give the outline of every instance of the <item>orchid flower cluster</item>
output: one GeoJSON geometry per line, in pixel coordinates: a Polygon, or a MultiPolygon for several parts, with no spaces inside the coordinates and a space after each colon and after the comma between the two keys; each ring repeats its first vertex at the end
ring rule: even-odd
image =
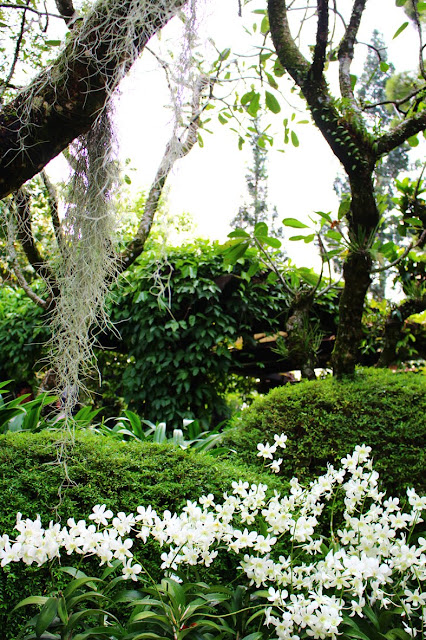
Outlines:
{"type": "MultiPolygon", "coordinates": [[[[161,555],[162,569],[171,574],[183,565],[203,565],[209,567],[223,548],[240,556],[240,569],[254,588],[262,588],[265,595],[265,624],[273,628],[278,639],[295,640],[304,637],[335,639],[344,626],[364,617],[366,606],[392,610],[398,606],[404,630],[412,637],[422,634],[426,626],[426,595],[421,587],[426,578],[426,538],[418,537],[416,545],[411,542],[414,527],[423,521],[421,515],[426,508],[426,497],[421,497],[412,488],[407,491],[408,510],[403,510],[398,498],[386,497],[378,489],[378,473],[373,470],[369,447],[363,445],[341,460],[340,470],[329,465],[326,473],[304,488],[295,477],[291,480],[288,495],[282,495],[276,491],[268,498],[266,485],[232,481],[232,490],[217,502],[212,494],[187,502],[180,515],[166,510],[161,517],[151,507],[138,506],[136,514],[113,513],[104,505],[95,505],[88,522],[69,519],[66,528],[51,522],[46,530],[38,517],[33,521],[18,514],[16,528],[19,533],[13,541],[6,535],[0,537],[0,566],[19,561],[39,565],[65,554],[97,555],[101,564],[110,565],[115,559],[121,562],[124,579],[136,580],[143,569],[132,556],[133,536],[145,543],[150,536],[166,549],[161,555]],[[325,503],[337,495],[341,491],[345,507],[339,528],[325,539],[318,530],[325,503]],[[291,549],[288,555],[283,555],[283,537],[287,534],[291,549]]],[[[261,456],[268,459],[275,451],[267,444],[258,447],[261,456]]],[[[284,448],[286,437],[277,435],[273,447],[284,448]]]]}

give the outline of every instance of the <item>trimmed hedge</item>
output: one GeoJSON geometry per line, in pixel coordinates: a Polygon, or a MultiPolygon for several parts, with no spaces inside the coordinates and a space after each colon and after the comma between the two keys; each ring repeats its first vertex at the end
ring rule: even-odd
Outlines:
{"type": "Polygon", "coordinates": [[[331,378],[277,388],[265,397],[258,400],[234,420],[234,427],[225,438],[224,444],[236,450],[241,461],[253,465],[256,461],[255,443],[268,441],[272,443],[275,432],[288,434],[287,448],[284,452],[281,475],[288,479],[295,475],[302,480],[312,479],[325,471],[328,461],[337,465],[344,455],[351,453],[356,445],[364,443],[372,447],[374,467],[380,474],[383,486],[393,494],[404,495],[407,487],[412,486],[421,493],[426,489],[425,458],[426,426],[426,379],[422,374],[400,373],[379,369],[358,370],[355,377],[342,380],[331,378]]]}
{"type": "MultiPolygon", "coordinates": [[[[167,445],[123,443],[87,432],[79,432],[72,452],[67,460],[68,473],[73,483],[63,487],[61,500],[57,510],[63,524],[71,517],[87,520],[94,504],[105,504],[114,511],[135,512],[137,505],[150,505],[160,513],[165,510],[178,511],[185,505],[187,499],[195,499],[204,494],[213,493],[217,498],[230,489],[232,479],[244,478],[251,482],[265,482],[275,489],[282,482],[275,477],[249,470],[240,465],[197,454],[167,445]]],[[[7,533],[12,536],[17,512],[21,512],[24,517],[34,518],[40,513],[43,525],[57,518],[54,508],[59,503],[58,488],[64,480],[63,468],[56,463],[60,434],[45,431],[34,435],[23,432],[0,436],[0,534],[7,533]]],[[[3,638],[15,638],[17,629],[24,619],[20,614],[11,621],[7,619],[7,614],[17,602],[30,595],[39,595],[61,587],[61,579],[56,567],[27,567],[20,563],[13,563],[0,570],[0,626],[3,638]]],[[[158,545],[153,541],[149,541],[138,551],[138,556],[154,577],[160,577],[158,545]]],[[[236,558],[231,558],[228,553],[218,564],[216,577],[209,569],[209,576],[213,582],[227,575],[235,575],[236,558]]],[[[80,559],[65,556],[64,565],[71,565],[80,559]]],[[[99,563],[94,558],[91,567],[95,576],[99,563]]]]}

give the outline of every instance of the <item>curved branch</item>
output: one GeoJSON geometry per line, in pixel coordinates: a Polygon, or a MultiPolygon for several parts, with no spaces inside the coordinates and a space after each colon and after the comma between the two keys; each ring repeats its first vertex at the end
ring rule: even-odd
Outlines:
{"type": "Polygon", "coordinates": [[[349,100],[355,106],[356,102],[354,97],[350,75],[350,70],[354,54],[354,47],[360,24],[361,19],[367,0],[354,0],[351,18],[340,45],[338,53],[339,67],[339,79],[341,96],[349,100]]]}
{"type": "Polygon", "coordinates": [[[150,38],[173,17],[186,0],[146,0],[143,4],[145,17],[138,23],[132,23],[130,34],[128,15],[139,6],[138,0],[98,0],[90,14],[74,28],[65,48],[52,65],[40,73],[31,84],[20,92],[0,113],[0,198],[13,192],[42,169],[52,158],[65,149],[72,140],[89,130],[124,74],[144,48],[150,38]],[[130,35],[133,39],[130,48],[124,52],[118,45],[121,41],[128,42],[130,35]]]}
{"type": "Polygon", "coordinates": [[[210,86],[210,82],[203,74],[198,80],[194,89],[192,104],[192,116],[184,136],[180,138],[173,135],[167,146],[146,200],[143,216],[135,236],[127,245],[125,249],[119,257],[118,263],[120,272],[125,271],[136,259],[142,252],[151,229],[153,222],[166,181],[176,161],[186,156],[196,144],[201,114],[206,105],[201,109],[200,104],[202,93],[205,87],[210,86]]]}
{"type": "Polygon", "coordinates": [[[371,274],[379,273],[385,271],[394,266],[398,264],[409,254],[412,249],[417,247],[422,246],[426,239],[426,230],[424,230],[421,235],[417,242],[412,241],[406,248],[400,256],[390,263],[382,267],[376,268],[371,270],[371,274]]]}
{"type": "Polygon", "coordinates": [[[402,122],[393,129],[376,140],[373,146],[377,160],[383,155],[388,153],[405,142],[414,135],[426,129],[426,110],[423,110],[402,122]]]}

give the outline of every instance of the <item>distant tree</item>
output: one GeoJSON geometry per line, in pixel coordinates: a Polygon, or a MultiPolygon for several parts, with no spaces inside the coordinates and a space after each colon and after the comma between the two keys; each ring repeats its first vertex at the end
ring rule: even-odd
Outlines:
{"type": "Polygon", "coordinates": [[[231,222],[231,226],[242,228],[251,232],[259,222],[265,222],[268,226],[271,232],[276,236],[282,237],[282,228],[276,225],[278,214],[276,206],[273,207],[271,212],[268,201],[268,190],[267,151],[261,126],[260,118],[258,116],[253,119],[253,125],[249,128],[250,134],[250,144],[252,152],[252,163],[246,175],[246,181],[249,198],[249,202],[240,207],[238,213],[231,222]]]}

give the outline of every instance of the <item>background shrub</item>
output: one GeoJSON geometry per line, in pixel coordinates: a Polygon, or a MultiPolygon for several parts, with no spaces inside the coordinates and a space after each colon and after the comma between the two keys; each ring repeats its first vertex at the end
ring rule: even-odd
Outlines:
{"type": "MultiPolygon", "coordinates": [[[[231,462],[219,461],[207,455],[199,455],[167,445],[118,442],[93,433],[77,432],[74,448],[66,460],[71,483],[64,483],[59,500],[58,489],[64,481],[64,468],[57,464],[57,449],[61,442],[61,434],[44,431],[38,434],[12,433],[0,437],[0,534],[7,533],[12,536],[17,512],[21,512],[24,517],[35,518],[39,513],[44,525],[59,517],[64,526],[68,518],[87,519],[95,504],[106,504],[115,514],[119,511],[135,512],[137,505],[150,505],[160,513],[167,509],[171,511],[180,510],[188,499],[195,499],[204,494],[213,493],[217,499],[230,489],[232,480],[242,478],[255,482],[266,482],[272,487],[277,487],[277,479],[269,474],[260,474],[231,462]]],[[[19,562],[0,569],[0,625],[3,639],[16,639],[16,631],[24,619],[24,615],[8,619],[7,614],[17,602],[30,595],[40,595],[62,586],[56,563],[51,567],[27,567],[19,562]]],[[[151,540],[141,548],[137,556],[155,579],[161,575],[158,544],[151,540]]],[[[213,583],[217,580],[227,582],[227,575],[234,577],[238,560],[225,553],[220,561],[209,570],[209,581],[213,583]]],[[[76,566],[81,557],[65,557],[62,564],[76,566]]],[[[89,567],[94,576],[97,572],[99,563],[95,558],[89,567]]]]}
{"type": "Polygon", "coordinates": [[[383,485],[393,494],[404,494],[407,486],[413,486],[419,491],[425,491],[426,381],[422,374],[406,373],[395,373],[388,370],[360,369],[353,379],[338,380],[331,378],[277,388],[265,397],[258,400],[233,421],[234,428],[225,435],[224,444],[237,450],[239,460],[252,465],[257,461],[254,443],[272,441],[274,433],[286,433],[289,439],[287,448],[284,452],[281,474],[287,479],[295,475],[304,480],[313,478],[325,471],[327,462],[338,463],[341,457],[352,451],[356,445],[364,443],[372,447],[374,466],[380,474],[383,485]]]}

